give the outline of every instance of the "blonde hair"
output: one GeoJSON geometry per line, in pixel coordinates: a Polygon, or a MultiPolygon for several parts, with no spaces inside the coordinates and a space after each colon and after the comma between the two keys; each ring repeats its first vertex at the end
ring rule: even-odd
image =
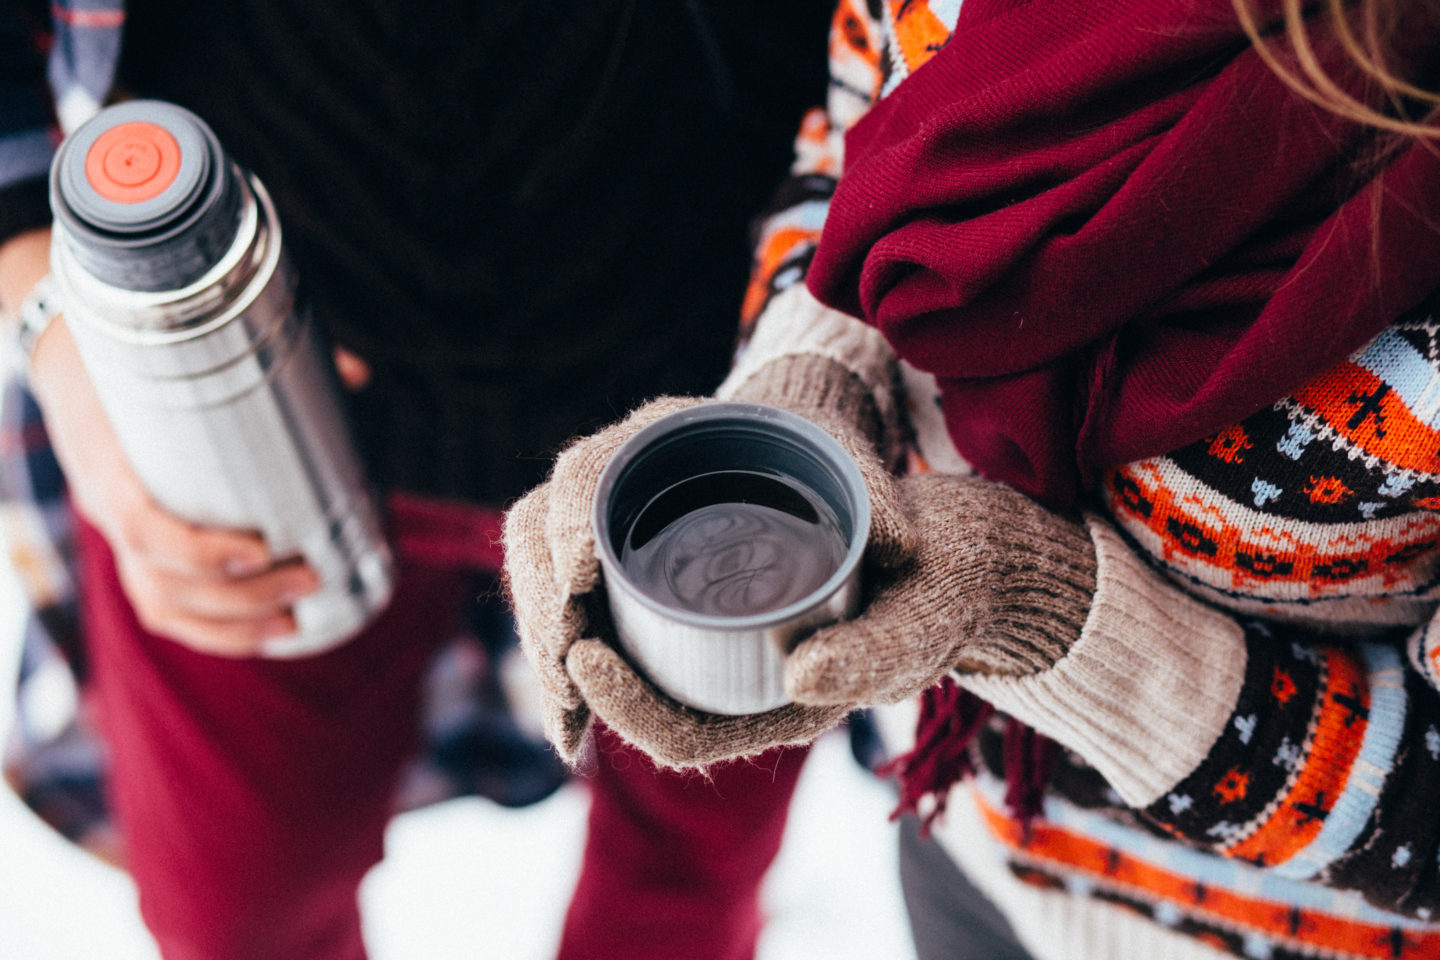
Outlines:
{"type": "Polygon", "coordinates": [[[1305,98],[1340,115],[1383,130],[1415,137],[1440,138],[1440,126],[1435,123],[1436,107],[1440,105],[1440,93],[1420,88],[1393,72],[1386,64],[1385,52],[1399,28],[1404,6],[1403,0],[1361,0],[1348,4],[1343,0],[1322,0],[1336,39],[1346,55],[1379,89],[1393,106],[1393,113],[1377,109],[1340,87],[1322,65],[1310,38],[1301,0],[1282,0],[1284,37],[1288,41],[1289,55],[1283,57],[1257,21],[1249,0],[1232,0],[1239,22],[1261,58],[1290,87],[1305,98]],[[1423,104],[1426,116],[1418,120],[1406,115],[1406,109],[1423,104]]]}

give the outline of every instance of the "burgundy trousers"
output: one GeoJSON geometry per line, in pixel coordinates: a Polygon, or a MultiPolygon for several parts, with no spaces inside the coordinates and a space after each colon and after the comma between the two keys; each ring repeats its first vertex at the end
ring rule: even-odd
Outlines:
{"type": "MultiPolygon", "coordinates": [[[[107,545],[95,529],[80,525],[82,609],[99,720],[111,757],[110,791],[145,920],[167,960],[360,960],[365,956],[356,895],[361,878],[380,858],[397,775],[418,745],[421,680],[438,645],[455,633],[473,571],[498,568],[496,514],[406,497],[391,501],[401,571],[394,601],[378,620],[354,640],[319,656],[295,660],[227,659],[201,654],[143,630],[124,595],[107,545]]],[[[788,749],[715,769],[708,779],[663,772],[602,730],[587,844],[563,935],[562,960],[646,960],[681,956],[698,960],[749,960],[760,923],[758,892],[765,870],[775,855],[804,751],[788,749]]]]}

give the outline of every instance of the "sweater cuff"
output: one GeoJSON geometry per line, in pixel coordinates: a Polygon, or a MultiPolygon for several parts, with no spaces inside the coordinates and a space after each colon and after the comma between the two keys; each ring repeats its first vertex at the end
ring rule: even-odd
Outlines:
{"type": "Polygon", "coordinates": [[[725,400],[755,393],[747,383],[773,362],[790,357],[820,357],[838,364],[854,376],[872,397],[886,443],[894,443],[899,436],[899,410],[896,402],[894,353],[880,333],[864,322],[824,306],[801,284],[796,284],[774,297],[758,320],[753,334],[742,350],[732,371],[716,391],[716,397],[725,400]]]}
{"type": "Polygon", "coordinates": [[[1143,808],[1158,799],[1199,765],[1225,730],[1245,680],[1247,655],[1243,630],[1230,617],[1195,600],[1161,578],[1102,519],[1088,517],[1097,555],[1096,596],[1078,641],[1051,669],[1025,677],[963,675],[959,681],[974,693],[1082,756],[1105,777],[1127,804],[1143,808]]]}

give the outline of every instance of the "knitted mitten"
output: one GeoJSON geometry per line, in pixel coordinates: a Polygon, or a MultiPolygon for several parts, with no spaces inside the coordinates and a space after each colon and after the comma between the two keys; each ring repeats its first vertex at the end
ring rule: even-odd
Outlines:
{"type": "MultiPolygon", "coordinates": [[[[599,638],[603,617],[592,619],[593,595],[601,580],[590,515],[600,473],[618,446],[659,417],[708,401],[665,397],[645,406],[620,423],[573,445],[560,456],[550,479],[516,504],[507,515],[504,529],[508,583],[523,648],[537,672],[542,687],[544,731],[564,759],[577,759],[593,714],[599,715],[611,729],[664,765],[684,768],[757,753],[774,746],[808,742],[843,719],[846,708],[787,706],[759,715],[742,717],[714,716],[678,704],[636,673],[610,643],[599,638]]],[[[868,408],[851,374],[831,360],[787,357],[746,384],[769,402],[798,396],[806,402],[799,412],[820,416],[857,459],[873,488],[870,549],[879,564],[903,562],[914,548],[910,528],[900,511],[893,484],[862,429],[849,425],[848,417],[865,415],[868,408]]]]}
{"type": "MultiPolygon", "coordinates": [[[[788,706],[750,717],[716,717],[680,705],[640,677],[603,636],[604,615],[594,616],[600,575],[590,517],[600,473],[618,446],[657,418],[706,400],[667,397],[645,406],[620,423],[573,445],[559,458],[549,480],[517,503],[506,517],[505,530],[508,581],[524,649],[539,675],[544,697],[545,732],[562,756],[573,762],[582,747],[592,714],[661,763],[673,766],[699,766],[781,745],[807,742],[844,718],[845,706],[788,706]]],[[[893,357],[879,332],[819,304],[800,284],[772,298],[738,364],[716,393],[719,399],[765,403],[799,413],[828,430],[857,461],[870,491],[872,520],[866,563],[881,569],[904,565],[915,552],[915,538],[882,455],[895,446],[897,414],[892,394],[893,357]]]]}
{"type": "Polygon", "coordinates": [[[900,481],[902,509],[915,528],[919,546],[913,562],[898,571],[875,574],[870,602],[858,618],[822,629],[795,648],[787,664],[786,690],[797,703],[851,705],[896,702],[928,689],[953,668],[965,673],[1021,675],[1044,671],[1061,658],[1082,632],[1096,588],[1096,552],[1085,525],[1049,512],[1010,488],[976,478],[925,474],[900,481]]]}
{"type": "Polygon", "coordinates": [[[566,661],[573,643],[592,632],[584,598],[601,583],[590,514],[600,474],[613,453],[625,440],[656,419],[704,401],[687,398],[660,398],[616,424],[568,448],[557,461],[550,480],[531,491],[508,511],[504,520],[505,574],[522,648],[537,675],[542,692],[542,720],[546,736],[568,762],[576,760],[591,722],[590,710],[567,670],[566,661]]]}

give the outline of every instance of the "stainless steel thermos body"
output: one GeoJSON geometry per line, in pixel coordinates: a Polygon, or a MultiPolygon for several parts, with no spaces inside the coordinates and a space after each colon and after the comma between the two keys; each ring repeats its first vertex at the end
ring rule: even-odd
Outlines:
{"type": "Polygon", "coordinates": [[[154,101],[135,101],[107,109],[66,139],[56,157],[51,184],[55,221],[51,268],[66,320],[124,451],[151,496],[165,509],[193,523],[259,531],[276,557],[301,556],[321,577],[321,589],[296,603],[297,635],[268,642],[270,656],[300,656],[327,650],[354,635],[389,601],[394,573],[374,497],[355,451],[329,352],[297,293],[295,274],[283,250],[279,220],[261,184],[229,161],[207,126],[183,109],[154,101]]]}

